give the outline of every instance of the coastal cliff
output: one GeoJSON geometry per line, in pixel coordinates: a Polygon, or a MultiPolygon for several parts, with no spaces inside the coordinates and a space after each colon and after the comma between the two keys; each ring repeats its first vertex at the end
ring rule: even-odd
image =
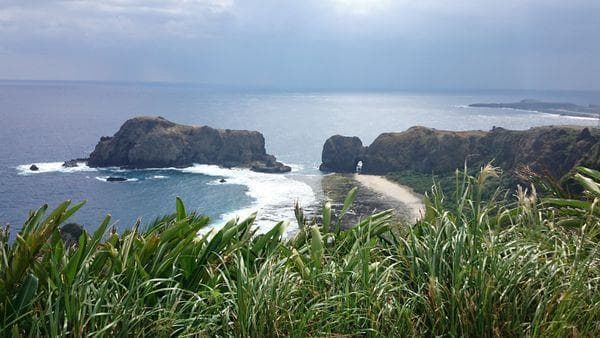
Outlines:
{"type": "Polygon", "coordinates": [[[337,172],[350,173],[355,171],[357,159],[362,153],[364,148],[361,140],[357,137],[347,137],[339,135],[334,135],[327,140],[323,146],[322,159],[322,163],[319,168],[321,171],[330,172],[337,172]]]}
{"type": "Polygon", "coordinates": [[[383,174],[408,170],[426,173],[449,173],[458,168],[462,169],[466,161],[470,167],[477,167],[493,160],[493,164],[510,173],[526,165],[534,171],[547,173],[557,179],[561,178],[576,166],[581,165],[596,169],[600,168],[600,130],[573,126],[555,126],[537,127],[526,130],[519,131],[496,128],[488,132],[482,131],[447,131],[417,126],[400,133],[385,133],[376,138],[370,146],[360,149],[355,146],[342,147],[346,144],[352,145],[355,141],[350,142],[348,137],[335,136],[327,140],[323,149],[323,167],[326,171],[345,172],[351,161],[355,166],[361,160],[363,164],[361,172],[371,174],[383,174]],[[342,168],[333,160],[342,159],[342,168]],[[331,143],[336,143],[336,147],[326,146],[331,143]]]}
{"type": "Polygon", "coordinates": [[[256,171],[275,173],[291,171],[290,167],[276,161],[275,157],[266,153],[264,136],[257,131],[215,129],[207,126],[191,126],[178,124],[167,120],[161,117],[135,117],[125,122],[113,137],[102,137],[87,161],[89,166],[98,167],[118,166],[128,168],[186,167],[195,164],[213,164],[228,167],[248,167],[256,171]]]}

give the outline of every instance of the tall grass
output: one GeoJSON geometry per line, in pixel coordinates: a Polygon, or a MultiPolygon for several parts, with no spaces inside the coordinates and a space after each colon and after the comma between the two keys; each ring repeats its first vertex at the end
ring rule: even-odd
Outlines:
{"type": "Polygon", "coordinates": [[[111,218],[107,217],[94,233],[82,235],[77,246],[65,247],[57,229],[83,204],[63,203],[47,216],[47,205],[31,214],[14,242],[9,242],[6,228],[0,241],[0,330],[6,336],[125,336],[129,335],[272,336],[326,336],[337,335],[364,336],[600,336],[600,215],[597,206],[600,195],[600,173],[582,167],[576,177],[586,189],[586,199],[539,198],[534,190],[519,189],[514,196],[495,195],[482,199],[482,190],[488,179],[499,173],[488,165],[476,177],[463,173],[456,176],[456,200],[449,207],[441,190],[436,184],[426,198],[426,213],[419,223],[390,232],[391,213],[383,212],[365,218],[348,231],[339,231],[340,220],[354,202],[355,190],[350,193],[341,212],[336,215],[326,202],[320,224],[307,219],[300,208],[295,209],[300,231],[291,239],[282,239],[287,223],[281,222],[265,235],[256,235],[252,226],[254,218],[230,221],[221,230],[195,235],[209,223],[207,218],[187,211],[179,198],[176,202],[176,214],[159,219],[141,230],[138,223],[122,235],[108,230],[111,218]]]}

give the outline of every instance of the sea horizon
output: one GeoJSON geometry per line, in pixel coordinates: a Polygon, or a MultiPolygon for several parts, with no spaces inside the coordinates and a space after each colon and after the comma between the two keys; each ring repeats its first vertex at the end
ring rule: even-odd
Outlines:
{"type": "MultiPolygon", "coordinates": [[[[600,89],[564,88],[520,88],[498,87],[483,88],[479,87],[462,87],[451,86],[429,87],[362,86],[299,86],[275,84],[241,84],[202,82],[187,81],[151,80],[97,80],[87,79],[83,80],[75,79],[16,79],[6,78],[0,80],[0,85],[31,84],[46,84],[50,85],[65,84],[107,85],[120,86],[145,86],[186,87],[212,90],[217,91],[250,93],[261,92],[286,93],[354,93],[360,92],[367,93],[398,93],[417,94],[446,93],[450,94],[471,93],[527,93],[547,95],[552,94],[573,94],[600,95],[600,89]]],[[[594,98],[594,101],[600,102],[600,98],[594,98]]]]}

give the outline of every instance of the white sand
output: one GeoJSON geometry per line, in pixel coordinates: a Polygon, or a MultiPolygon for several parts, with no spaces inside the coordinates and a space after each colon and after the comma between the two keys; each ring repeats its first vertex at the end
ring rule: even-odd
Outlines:
{"type": "Polygon", "coordinates": [[[354,179],[366,187],[387,197],[402,203],[412,212],[412,220],[415,221],[421,217],[424,212],[424,205],[422,201],[422,197],[414,192],[409,188],[391,181],[382,176],[370,175],[361,175],[355,174],[354,179]]]}

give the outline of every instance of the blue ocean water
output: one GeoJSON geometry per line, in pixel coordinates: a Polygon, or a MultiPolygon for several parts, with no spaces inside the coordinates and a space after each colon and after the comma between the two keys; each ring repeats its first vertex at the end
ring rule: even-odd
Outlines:
{"type": "Polygon", "coordinates": [[[366,145],[382,132],[404,130],[413,125],[455,130],[477,129],[488,130],[495,126],[516,129],[524,129],[538,125],[574,124],[596,126],[598,122],[594,120],[504,109],[468,108],[468,104],[476,102],[511,102],[529,98],[552,101],[566,101],[582,104],[600,104],[600,92],[582,92],[483,91],[475,92],[298,92],[283,91],[229,90],[196,85],[99,83],[83,82],[0,82],[0,222],[18,229],[29,211],[47,202],[53,207],[65,199],[88,200],[86,206],[72,218],[92,230],[107,213],[111,214],[118,228],[130,227],[137,218],[147,221],[174,210],[175,196],[181,196],[189,209],[210,215],[216,225],[228,218],[258,210],[261,227],[266,228],[276,220],[292,218],[293,201],[299,200],[303,205],[316,205],[321,194],[318,167],[323,143],[330,136],[336,134],[359,136],[366,145]],[[183,170],[170,169],[125,171],[110,169],[97,170],[88,168],[65,169],[60,166],[63,160],[88,156],[100,137],[114,134],[126,119],[140,115],[159,115],[175,122],[224,128],[258,130],[265,135],[267,151],[295,169],[288,175],[259,174],[240,169],[228,170],[210,166],[197,166],[183,170]],[[107,183],[103,178],[117,174],[132,179],[123,183],[107,183]],[[34,162],[43,170],[31,174],[25,169],[34,162]],[[220,177],[226,177],[227,183],[219,184],[220,177]]]}

